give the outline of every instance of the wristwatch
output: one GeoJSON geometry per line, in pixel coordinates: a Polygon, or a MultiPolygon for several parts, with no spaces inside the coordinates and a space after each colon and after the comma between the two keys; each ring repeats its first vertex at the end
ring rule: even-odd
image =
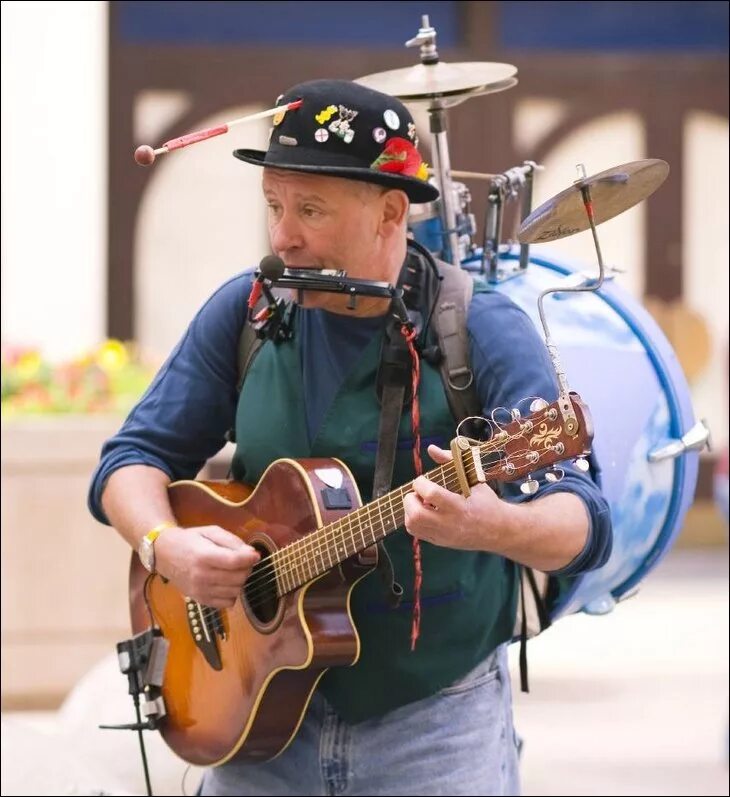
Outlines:
{"type": "Polygon", "coordinates": [[[166,521],[159,524],[149,531],[142,539],[138,548],[138,556],[143,566],[152,574],[156,574],[154,543],[161,533],[167,528],[175,527],[176,523],[170,521],[166,521]]]}

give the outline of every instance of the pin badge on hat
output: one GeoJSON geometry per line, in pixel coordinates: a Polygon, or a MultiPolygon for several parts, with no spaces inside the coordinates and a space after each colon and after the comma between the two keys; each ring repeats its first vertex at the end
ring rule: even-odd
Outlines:
{"type": "Polygon", "coordinates": [[[297,146],[298,142],[296,138],[291,137],[283,135],[279,136],[279,143],[283,145],[290,146],[297,146]]]}
{"type": "Polygon", "coordinates": [[[317,142],[323,143],[327,141],[329,137],[329,133],[326,128],[320,127],[314,132],[314,137],[317,142]]]}
{"type": "Polygon", "coordinates": [[[347,144],[351,143],[356,132],[350,128],[350,124],[358,114],[358,111],[353,111],[340,105],[338,109],[339,118],[334,120],[329,126],[329,130],[334,133],[343,140],[347,144]]]}
{"type": "Polygon", "coordinates": [[[330,105],[315,115],[315,119],[318,124],[322,125],[329,121],[333,115],[337,112],[337,107],[334,105],[330,105]]]}
{"type": "MultiPolygon", "coordinates": [[[[282,110],[273,117],[272,122],[273,126],[278,126],[282,121],[286,113],[286,108],[282,108],[282,110]]],[[[278,106],[282,101],[285,95],[281,94],[276,98],[275,106],[278,106]]]]}
{"type": "Polygon", "coordinates": [[[416,125],[412,122],[408,122],[408,135],[409,139],[413,142],[414,146],[419,147],[419,139],[416,130],[416,125]]]}
{"type": "Polygon", "coordinates": [[[382,143],[387,137],[387,133],[385,129],[381,127],[376,127],[373,131],[373,139],[378,143],[382,143]]]}
{"type": "Polygon", "coordinates": [[[390,129],[395,130],[400,129],[400,119],[396,112],[391,109],[389,109],[384,112],[383,117],[386,124],[390,129]]]}

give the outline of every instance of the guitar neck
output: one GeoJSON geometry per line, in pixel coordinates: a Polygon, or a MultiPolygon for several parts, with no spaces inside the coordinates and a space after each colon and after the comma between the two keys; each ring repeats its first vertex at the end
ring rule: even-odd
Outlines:
{"type": "MultiPolygon", "coordinates": [[[[576,393],[549,404],[545,403],[524,419],[515,410],[512,421],[503,426],[492,423],[494,433],[488,441],[477,443],[461,438],[451,442],[454,460],[425,473],[426,478],[454,493],[467,495],[471,486],[484,481],[514,481],[555,463],[573,457],[582,457],[589,452],[593,433],[588,410],[576,393]],[[461,450],[457,444],[460,439],[466,446],[461,450]]],[[[404,498],[413,488],[413,482],[409,482],[347,515],[272,553],[269,562],[273,569],[279,596],[290,592],[332,569],[350,557],[373,545],[404,524],[404,498]]]]}
{"type": "MultiPolygon", "coordinates": [[[[297,541],[273,553],[271,559],[275,572],[279,596],[288,593],[337,566],[350,557],[364,550],[381,540],[404,524],[404,498],[412,489],[413,481],[400,487],[297,541]]],[[[426,478],[453,492],[460,493],[459,484],[454,465],[448,464],[436,468],[425,474],[426,478]]]]}

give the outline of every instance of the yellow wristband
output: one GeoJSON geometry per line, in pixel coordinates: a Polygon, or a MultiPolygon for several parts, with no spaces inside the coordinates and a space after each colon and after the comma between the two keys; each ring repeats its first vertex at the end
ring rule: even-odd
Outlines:
{"type": "Polygon", "coordinates": [[[163,531],[168,528],[175,527],[177,524],[171,521],[163,521],[157,525],[143,536],[150,542],[154,542],[160,534],[163,531]]]}

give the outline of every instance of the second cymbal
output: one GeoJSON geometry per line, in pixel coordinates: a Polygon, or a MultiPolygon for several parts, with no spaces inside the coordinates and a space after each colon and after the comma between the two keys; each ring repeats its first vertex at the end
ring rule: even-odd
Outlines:
{"type": "Polygon", "coordinates": [[[439,62],[435,64],[420,64],[410,67],[371,74],[357,79],[356,82],[387,94],[411,101],[424,100],[437,96],[471,92],[482,94],[505,90],[516,84],[517,67],[509,64],[485,62],[469,62],[453,63],[439,62]]]}
{"type": "Polygon", "coordinates": [[[519,243],[536,243],[553,241],[589,229],[590,224],[580,188],[586,187],[590,189],[595,225],[613,218],[651,195],[665,180],[669,172],[669,165],[661,159],[645,159],[624,164],[577,181],[570,187],[543,203],[524,220],[519,229],[518,237],[519,243]]]}

